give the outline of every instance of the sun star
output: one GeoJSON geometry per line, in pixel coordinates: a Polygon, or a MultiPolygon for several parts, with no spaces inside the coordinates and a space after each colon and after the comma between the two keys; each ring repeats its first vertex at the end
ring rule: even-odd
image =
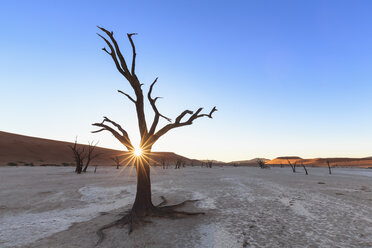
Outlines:
{"type": "Polygon", "coordinates": [[[136,155],[137,157],[142,155],[142,149],[138,147],[139,148],[135,148],[134,153],[135,157],[136,155]]]}

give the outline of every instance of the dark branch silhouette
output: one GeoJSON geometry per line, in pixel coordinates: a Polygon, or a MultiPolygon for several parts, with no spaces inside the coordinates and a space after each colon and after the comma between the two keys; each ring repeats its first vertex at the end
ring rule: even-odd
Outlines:
{"type": "Polygon", "coordinates": [[[88,148],[86,156],[86,161],[85,166],[83,170],[83,172],[86,172],[88,167],[89,166],[91,161],[95,159],[101,155],[100,153],[93,153],[98,143],[98,141],[94,144],[93,145],[93,140],[92,142],[88,142],[88,148]]]}
{"type": "Polygon", "coordinates": [[[121,165],[121,162],[119,156],[114,156],[116,157],[111,158],[114,162],[116,166],[116,170],[117,168],[118,170],[121,165]]]}
{"type": "Polygon", "coordinates": [[[100,156],[102,154],[98,153],[94,153],[94,149],[95,149],[98,142],[94,144],[93,140],[92,142],[88,142],[88,146],[86,151],[86,146],[81,146],[79,147],[77,143],[77,139],[76,137],[74,145],[69,145],[69,147],[72,151],[73,153],[76,166],[75,172],[79,174],[81,174],[81,172],[86,172],[89,165],[90,165],[91,161],[100,156]]]}
{"type": "Polygon", "coordinates": [[[74,143],[74,145],[69,145],[69,148],[72,150],[76,166],[75,171],[77,174],[81,174],[84,164],[84,160],[86,155],[85,154],[85,147],[78,147],[77,142],[77,136],[74,143]]]}
{"type": "Polygon", "coordinates": [[[287,160],[289,165],[290,165],[294,174],[296,171],[296,163],[297,163],[296,161],[293,165],[289,160],[287,160]]]}
{"type": "Polygon", "coordinates": [[[161,114],[157,108],[156,103],[157,99],[161,98],[159,97],[152,98],[151,94],[153,89],[153,87],[157,81],[158,78],[156,78],[152,84],[150,86],[148,94],[148,99],[151,105],[154,112],[154,119],[149,132],[150,135],[153,135],[155,131],[159,121],[160,116],[161,117],[165,119],[170,122],[171,122],[171,119],[161,114]]]}
{"type": "Polygon", "coordinates": [[[305,171],[306,175],[308,175],[308,173],[307,169],[303,163],[301,163],[301,164],[305,171]]]}
{"type": "Polygon", "coordinates": [[[207,168],[212,168],[213,162],[214,161],[208,160],[206,163],[207,168]]]}
{"type": "Polygon", "coordinates": [[[331,166],[329,160],[325,161],[327,162],[327,165],[329,170],[329,174],[332,174],[331,170],[331,166]]]}
{"type": "Polygon", "coordinates": [[[265,169],[270,167],[267,165],[266,165],[265,161],[261,159],[257,159],[257,163],[261,169],[265,169]]]}

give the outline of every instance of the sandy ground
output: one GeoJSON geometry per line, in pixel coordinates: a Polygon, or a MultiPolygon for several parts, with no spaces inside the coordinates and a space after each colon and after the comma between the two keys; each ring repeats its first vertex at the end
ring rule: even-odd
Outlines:
{"type": "MultiPolygon", "coordinates": [[[[207,215],[174,220],[168,219],[152,219],[152,223],[137,227],[131,235],[127,235],[127,228],[112,228],[105,231],[106,239],[99,247],[299,247],[372,247],[372,170],[364,169],[334,169],[333,174],[329,176],[326,168],[309,168],[310,175],[306,176],[302,171],[294,174],[288,167],[267,169],[235,167],[216,167],[211,169],[195,167],[180,170],[155,168],[152,173],[153,189],[153,202],[160,202],[160,195],[165,195],[170,203],[177,203],[186,199],[201,199],[183,208],[189,211],[204,211],[207,215]]],[[[99,227],[119,218],[121,213],[129,208],[134,199],[135,189],[135,170],[130,176],[129,169],[121,173],[113,168],[100,168],[96,174],[90,172],[83,175],[74,175],[72,167],[0,167],[0,247],[94,247],[97,237],[95,232],[99,227]]]]}

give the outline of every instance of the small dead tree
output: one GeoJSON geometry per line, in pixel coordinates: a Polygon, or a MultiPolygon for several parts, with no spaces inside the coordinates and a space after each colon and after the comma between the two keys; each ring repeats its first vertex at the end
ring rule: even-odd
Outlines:
{"type": "Polygon", "coordinates": [[[162,157],[160,161],[163,169],[167,169],[167,159],[164,157],[162,157]]]}
{"type": "Polygon", "coordinates": [[[175,169],[180,169],[181,167],[184,163],[182,159],[177,159],[176,162],[175,169]]]}
{"type": "Polygon", "coordinates": [[[327,162],[327,165],[329,170],[329,174],[332,174],[331,170],[331,166],[329,160],[325,161],[327,162]]]}
{"type": "Polygon", "coordinates": [[[207,168],[212,168],[213,162],[213,161],[208,160],[206,164],[207,168]]]}
{"type": "Polygon", "coordinates": [[[257,163],[260,168],[262,169],[269,168],[264,161],[265,160],[259,159],[257,159],[257,163]]]}
{"type": "Polygon", "coordinates": [[[174,121],[159,112],[156,102],[160,97],[152,97],[153,87],[157,81],[157,77],[150,86],[147,96],[148,101],[154,113],[152,124],[148,125],[145,116],[145,98],[142,87],[143,86],[136,74],[136,48],[133,39],[134,33],[127,34],[132,50],[132,55],[131,64],[128,64],[115,38],[113,33],[101,27],[98,27],[105,35],[98,34],[104,41],[108,47],[108,50],[105,46],[102,50],[110,56],[120,74],[126,79],[133,90],[135,97],[120,90],[117,91],[126,97],[134,104],[140,136],[139,148],[142,152],[142,156],[137,154],[127,131],[118,123],[104,116],[103,122],[91,124],[99,128],[94,133],[105,131],[110,132],[119,142],[125,146],[132,156],[137,173],[137,186],[135,199],[132,207],[128,214],[124,215],[121,219],[110,224],[102,227],[96,232],[99,236],[98,244],[104,239],[103,230],[114,226],[129,224],[129,232],[131,232],[133,223],[143,221],[147,217],[176,217],[182,215],[202,214],[200,213],[188,213],[175,210],[186,202],[172,206],[163,206],[166,201],[158,205],[152,204],[151,191],[150,166],[149,159],[153,145],[164,135],[171,130],[182,127],[192,125],[195,120],[205,117],[212,118],[213,113],[218,110],[214,106],[209,113],[202,114],[203,108],[198,108],[196,111],[186,110],[179,114],[174,121]],[[170,122],[158,130],[157,129],[160,117],[170,122]]]}
{"type": "Polygon", "coordinates": [[[307,169],[303,163],[301,163],[301,164],[305,171],[306,175],[308,175],[308,173],[307,169]]]}
{"type": "Polygon", "coordinates": [[[120,165],[121,167],[121,162],[119,156],[116,156],[111,158],[114,162],[116,166],[116,169],[119,169],[120,165]]]}
{"type": "Polygon", "coordinates": [[[82,170],[83,170],[84,160],[86,155],[85,152],[85,147],[78,147],[77,143],[77,139],[76,137],[74,144],[75,145],[69,145],[68,147],[72,150],[76,166],[75,171],[77,174],[81,174],[82,170]]]}
{"type": "Polygon", "coordinates": [[[86,161],[85,166],[83,170],[83,172],[86,172],[89,165],[91,161],[95,159],[101,155],[100,153],[93,153],[98,143],[98,141],[94,144],[93,145],[93,140],[92,142],[88,142],[88,147],[86,157],[86,161]]]}
{"type": "Polygon", "coordinates": [[[287,160],[289,165],[290,165],[294,174],[296,171],[296,165],[297,161],[293,164],[289,161],[291,160],[287,160]]]}
{"type": "Polygon", "coordinates": [[[76,166],[75,172],[80,175],[82,172],[86,172],[88,167],[91,162],[92,161],[99,156],[100,156],[100,153],[93,153],[95,148],[98,143],[93,144],[93,140],[92,142],[88,142],[88,147],[81,145],[78,146],[77,142],[77,138],[76,137],[74,145],[69,145],[69,148],[72,150],[76,166]]]}

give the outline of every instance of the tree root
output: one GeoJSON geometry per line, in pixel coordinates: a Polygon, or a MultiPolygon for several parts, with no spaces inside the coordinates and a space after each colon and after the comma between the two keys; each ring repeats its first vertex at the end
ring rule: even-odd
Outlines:
{"type": "Polygon", "coordinates": [[[206,213],[202,212],[194,212],[178,211],[171,209],[173,208],[168,208],[162,207],[164,208],[156,208],[152,214],[153,217],[162,217],[171,218],[173,219],[182,217],[187,216],[199,215],[203,215],[206,213]]]}
{"type": "Polygon", "coordinates": [[[99,238],[96,244],[96,246],[102,242],[104,240],[105,236],[103,230],[108,229],[115,226],[123,226],[127,224],[129,224],[129,233],[132,232],[133,228],[133,220],[138,218],[134,217],[135,213],[131,211],[130,212],[126,214],[121,218],[113,222],[103,226],[96,231],[96,233],[99,238]]]}
{"type": "Polygon", "coordinates": [[[96,246],[100,244],[105,238],[104,230],[115,226],[122,227],[128,224],[128,235],[133,231],[133,225],[140,223],[153,223],[150,221],[145,219],[145,217],[162,217],[174,219],[183,217],[187,216],[202,215],[206,214],[203,212],[195,212],[177,211],[173,209],[184,206],[187,202],[195,202],[199,200],[187,200],[175,205],[170,205],[164,206],[167,202],[165,197],[161,196],[162,202],[157,205],[153,207],[152,211],[148,215],[144,217],[139,217],[132,209],[128,212],[121,218],[113,222],[103,226],[96,231],[96,233],[99,238],[96,244],[96,246]]]}
{"type": "Polygon", "coordinates": [[[160,196],[160,197],[162,200],[162,202],[157,205],[156,206],[156,207],[160,207],[166,204],[167,202],[166,198],[164,196],[160,196]]]}

